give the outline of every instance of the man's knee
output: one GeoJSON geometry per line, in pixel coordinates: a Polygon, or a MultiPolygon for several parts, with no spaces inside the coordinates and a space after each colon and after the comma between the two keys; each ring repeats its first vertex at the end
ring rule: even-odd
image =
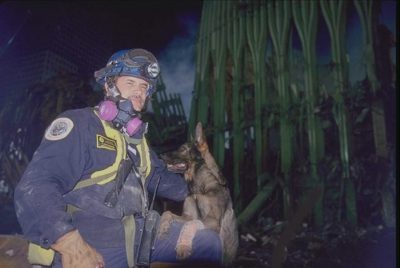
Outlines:
{"type": "Polygon", "coordinates": [[[199,230],[194,238],[193,245],[193,253],[190,259],[197,259],[207,261],[220,263],[222,260],[222,246],[221,241],[218,234],[214,231],[209,229],[202,229],[204,230],[199,230]]]}
{"type": "Polygon", "coordinates": [[[155,249],[152,255],[152,261],[171,262],[200,262],[221,263],[222,259],[222,248],[220,239],[218,234],[214,231],[207,229],[198,230],[193,240],[192,247],[191,255],[187,259],[183,260],[178,260],[176,254],[176,250],[175,250],[179,235],[182,228],[183,224],[179,223],[173,223],[170,230],[165,238],[160,240],[157,240],[155,244],[155,249]]]}

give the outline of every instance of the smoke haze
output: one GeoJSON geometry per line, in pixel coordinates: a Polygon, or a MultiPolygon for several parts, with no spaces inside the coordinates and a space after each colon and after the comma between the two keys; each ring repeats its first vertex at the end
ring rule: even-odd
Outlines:
{"type": "Polygon", "coordinates": [[[185,29],[182,33],[174,38],[159,55],[159,60],[162,78],[165,85],[167,94],[174,93],[180,94],[187,120],[189,118],[192,93],[194,89],[195,73],[196,38],[199,30],[199,18],[191,14],[187,14],[180,17],[179,21],[185,29]]]}

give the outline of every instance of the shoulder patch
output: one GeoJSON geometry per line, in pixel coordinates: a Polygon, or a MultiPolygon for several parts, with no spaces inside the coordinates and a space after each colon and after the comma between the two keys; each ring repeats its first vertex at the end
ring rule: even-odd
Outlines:
{"type": "Polygon", "coordinates": [[[48,140],[54,141],[63,139],[63,138],[67,137],[73,128],[74,125],[72,120],[68,118],[64,117],[55,120],[51,123],[50,127],[46,130],[45,137],[48,140]]]}

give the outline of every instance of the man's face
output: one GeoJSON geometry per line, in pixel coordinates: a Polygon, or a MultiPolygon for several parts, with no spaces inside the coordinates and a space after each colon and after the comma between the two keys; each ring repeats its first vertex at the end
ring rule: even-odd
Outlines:
{"type": "Polygon", "coordinates": [[[134,77],[128,76],[122,76],[117,78],[116,85],[119,90],[122,97],[130,100],[133,106],[136,111],[141,111],[144,107],[145,104],[147,91],[149,87],[149,83],[142,79],[134,77]]]}

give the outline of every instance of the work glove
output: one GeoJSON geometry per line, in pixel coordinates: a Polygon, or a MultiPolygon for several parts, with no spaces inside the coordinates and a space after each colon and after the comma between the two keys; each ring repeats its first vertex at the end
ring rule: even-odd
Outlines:
{"type": "Polygon", "coordinates": [[[57,240],[55,244],[52,245],[52,248],[61,254],[62,266],[64,268],[104,268],[105,266],[103,258],[98,252],[87,243],[83,239],[79,233],[78,230],[74,230],[65,234],[57,240]]]}

